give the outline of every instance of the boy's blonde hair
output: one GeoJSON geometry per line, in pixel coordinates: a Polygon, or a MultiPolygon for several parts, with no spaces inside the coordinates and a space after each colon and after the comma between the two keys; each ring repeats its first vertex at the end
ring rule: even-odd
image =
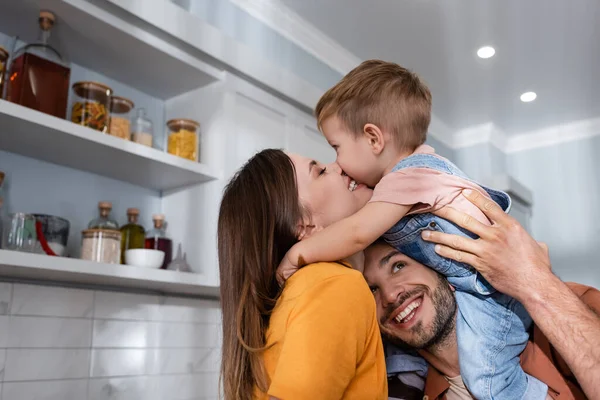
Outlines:
{"type": "Polygon", "coordinates": [[[350,72],[322,96],[314,110],[319,129],[327,118],[334,116],[338,117],[345,127],[357,136],[361,135],[365,124],[371,123],[391,133],[395,144],[399,149],[412,151],[425,142],[431,118],[431,110],[432,96],[427,86],[416,74],[397,64],[378,60],[369,60],[362,63],[350,72]]]}

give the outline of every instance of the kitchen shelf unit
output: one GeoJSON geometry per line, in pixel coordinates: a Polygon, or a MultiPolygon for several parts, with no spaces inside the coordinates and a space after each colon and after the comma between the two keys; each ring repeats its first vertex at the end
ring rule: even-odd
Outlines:
{"type": "Polygon", "coordinates": [[[5,250],[0,250],[0,278],[34,281],[45,281],[57,283],[80,284],[111,288],[115,287],[157,292],[164,294],[190,295],[215,298],[219,296],[219,286],[207,284],[207,279],[201,274],[174,271],[150,269],[124,265],[98,263],[84,260],[25,253],[5,250]]]}

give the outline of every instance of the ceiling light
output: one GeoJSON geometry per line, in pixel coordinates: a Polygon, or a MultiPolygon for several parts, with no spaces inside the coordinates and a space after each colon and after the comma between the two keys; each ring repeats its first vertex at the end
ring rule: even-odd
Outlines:
{"type": "Polygon", "coordinates": [[[537,96],[538,95],[534,92],[525,92],[520,96],[520,100],[523,102],[530,102],[535,100],[537,96]]]}
{"type": "Polygon", "coordinates": [[[495,54],[495,50],[493,47],[489,46],[486,46],[479,48],[477,52],[478,57],[485,59],[493,57],[495,54]]]}

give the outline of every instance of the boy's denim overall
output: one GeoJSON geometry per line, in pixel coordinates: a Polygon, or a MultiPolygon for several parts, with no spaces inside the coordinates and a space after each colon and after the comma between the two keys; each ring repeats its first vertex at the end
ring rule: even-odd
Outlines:
{"type": "MultiPolygon", "coordinates": [[[[448,221],[429,213],[406,216],[393,226],[383,237],[385,241],[402,253],[433,269],[447,278],[448,282],[457,289],[455,294],[458,307],[457,316],[457,335],[461,376],[473,396],[478,399],[510,400],[521,399],[545,399],[547,392],[547,386],[538,380],[524,373],[520,366],[519,356],[526,346],[528,339],[528,330],[532,324],[531,318],[520,303],[514,299],[497,291],[475,270],[471,266],[441,257],[434,250],[435,244],[421,240],[421,232],[426,229],[476,238],[473,234],[460,228],[448,221]]],[[[392,172],[408,168],[428,168],[469,180],[456,166],[447,160],[433,154],[414,154],[398,163],[392,172]]],[[[478,184],[508,213],[511,205],[510,197],[506,193],[490,189],[478,184]]]]}

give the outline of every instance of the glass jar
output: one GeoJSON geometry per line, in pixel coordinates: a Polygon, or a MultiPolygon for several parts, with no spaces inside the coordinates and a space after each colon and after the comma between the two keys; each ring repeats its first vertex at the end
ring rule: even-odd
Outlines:
{"type": "Polygon", "coordinates": [[[136,208],[129,208],[127,211],[128,223],[120,229],[122,235],[121,244],[121,263],[125,265],[125,252],[130,249],[135,249],[144,248],[145,244],[145,229],[140,225],[138,223],[139,210],[136,208]]]}
{"type": "Polygon", "coordinates": [[[113,92],[111,88],[105,85],[96,82],[85,81],[76,83],[72,86],[74,94],[71,117],[72,122],[103,132],[108,132],[110,113],[110,100],[113,92]]]}
{"type": "Polygon", "coordinates": [[[88,229],[96,229],[119,230],[119,226],[117,222],[111,218],[110,213],[112,209],[112,203],[108,202],[99,202],[98,205],[99,213],[99,217],[92,220],[90,222],[88,225],[88,229]]]}
{"type": "Polygon", "coordinates": [[[142,144],[147,146],[152,147],[153,143],[153,127],[152,123],[146,116],[145,109],[140,107],[137,111],[137,114],[134,120],[133,120],[132,133],[131,137],[134,142],[142,144]]]}
{"type": "Polygon", "coordinates": [[[6,99],[11,102],[43,112],[63,119],[66,117],[70,74],[69,64],[54,47],[49,44],[52,29],[55,22],[55,15],[48,11],[40,11],[38,20],[40,29],[38,42],[24,46],[15,52],[10,68],[6,99]]]}
{"type": "Polygon", "coordinates": [[[146,234],[145,244],[145,248],[159,250],[163,251],[165,254],[164,260],[161,269],[166,269],[172,260],[172,241],[168,236],[166,232],[165,219],[163,214],[157,214],[153,216],[154,228],[146,234]]]}
{"type": "Polygon", "coordinates": [[[198,161],[199,142],[198,138],[200,124],[194,120],[186,119],[172,119],[167,122],[167,126],[169,130],[168,143],[168,153],[187,159],[194,161],[198,161]]]}
{"type": "Polygon", "coordinates": [[[2,245],[2,249],[26,252],[34,252],[37,240],[36,228],[35,226],[36,220],[33,215],[22,213],[13,213],[3,220],[2,245]]]}
{"type": "Polygon", "coordinates": [[[110,110],[110,119],[109,134],[126,140],[130,140],[131,136],[130,112],[134,108],[134,104],[131,100],[117,96],[112,96],[110,110]]]}
{"type": "Polygon", "coordinates": [[[9,55],[8,51],[7,51],[2,47],[0,45],[0,98],[3,98],[3,93],[6,70],[7,63],[9,55]]]}
{"type": "Polygon", "coordinates": [[[114,264],[119,264],[121,257],[121,232],[113,230],[101,229],[90,229],[82,231],[82,238],[81,259],[103,263],[114,264]]]}

